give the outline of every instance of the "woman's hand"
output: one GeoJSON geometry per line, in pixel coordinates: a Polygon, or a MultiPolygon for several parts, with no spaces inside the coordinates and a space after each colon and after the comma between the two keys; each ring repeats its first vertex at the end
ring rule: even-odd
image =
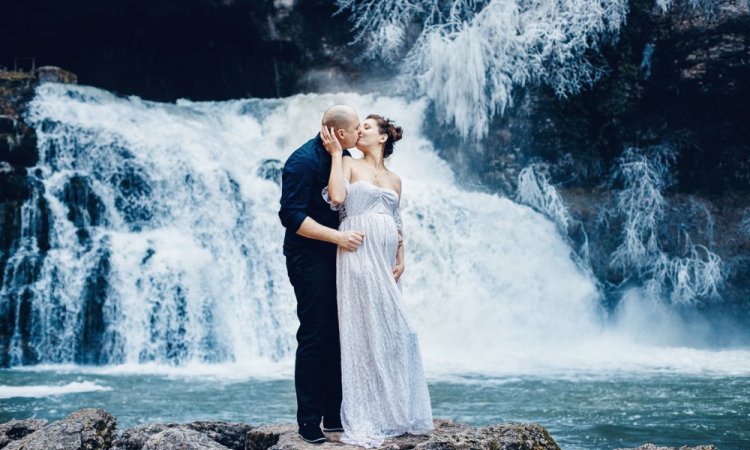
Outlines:
{"type": "Polygon", "coordinates": [[[398,282],[405,269],[405,267],[403,263],[397,263],[397,264],[393,266],[392,271],[395,281],[398,282]]]}
{"type": "Polygon", "coordinates": [[[324,146],[327,152],[332,155],[344,152],[338,140],[335,136],[335,132],[332,126],[329,130],[329,128],[322,124],[320,134],[324,146]]]}

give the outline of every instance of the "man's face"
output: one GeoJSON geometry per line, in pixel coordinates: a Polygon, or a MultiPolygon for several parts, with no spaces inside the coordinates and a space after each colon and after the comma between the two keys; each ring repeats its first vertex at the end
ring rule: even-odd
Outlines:
{"type": "Polygon", "coordinates": [[[345,149],[354,147],[357,141],[360,124],[358,120],[354,120],[349,127],[342,129],[337,130],[337,137],[343,149],[345,149]]]}

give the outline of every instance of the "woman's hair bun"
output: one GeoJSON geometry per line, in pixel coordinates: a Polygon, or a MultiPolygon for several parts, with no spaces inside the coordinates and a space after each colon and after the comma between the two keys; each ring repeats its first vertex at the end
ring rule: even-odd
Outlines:
{"type": "Polygon", "coordinates": [[[389,134],[394,142],[398,141],[402,138],[403,134],[402,127],[398,126],[391,122],[390,121],[389,130],[389,134]]]}
{"type": "Polygon", "coordinates": [[[386,158],[393,153],[395,142],[403,138],[403,129],[392,121],[379,115],[369,114],[366,119],[372,119],[377,123],[379,134],[386,134],[388,137],[384,145],[384,158],[386,158]]]}

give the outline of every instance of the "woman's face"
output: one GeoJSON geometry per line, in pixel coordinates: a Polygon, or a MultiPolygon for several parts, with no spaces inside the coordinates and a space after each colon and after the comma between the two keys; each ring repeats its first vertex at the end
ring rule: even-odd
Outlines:
{"type": "Polygon", "coordinates": [[[364,149],[375,147],[382,145],[387,141],[387,134],[380,134],[378,128],[377,124],[374,119],[367,119],[361,123],[359,130],[356,146],[359,150],[364,151],[364,149]]]}

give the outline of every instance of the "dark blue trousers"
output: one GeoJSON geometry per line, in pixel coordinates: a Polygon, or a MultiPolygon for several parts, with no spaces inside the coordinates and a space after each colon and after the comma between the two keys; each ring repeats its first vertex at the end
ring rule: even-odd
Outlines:
{"type": "Polygon", "coordinates": [[[336,424],[339,420],[342,397],[341,384],[341,366],[336,291],[336,273],[335,252],[306,252],[287,256],[287,268],[289,277],[297,299],[297,313],[300,323],[296,337],[298,344],[295,365],[295,384],[298,408],[297,413],[298,423],[310,423],[319,424],[322,417],[335,418],[336,424]]]}

